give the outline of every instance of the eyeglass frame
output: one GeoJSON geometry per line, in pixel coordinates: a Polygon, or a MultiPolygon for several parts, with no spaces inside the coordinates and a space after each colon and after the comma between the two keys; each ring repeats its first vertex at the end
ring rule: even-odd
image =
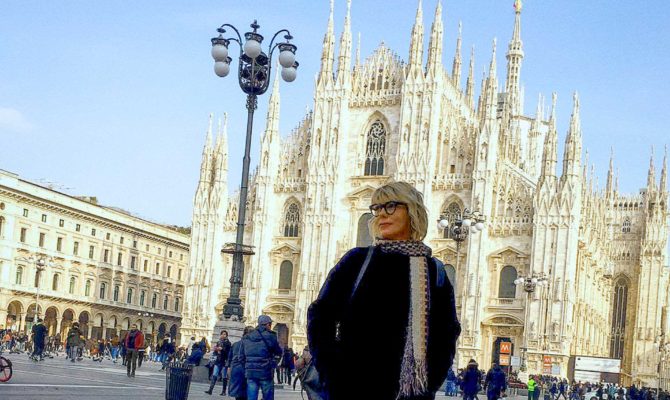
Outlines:
{"type": "Polygon", "coordinates": [[[378,217],[381,213],[382,208],[386,214],[390,216],[394,214],[398,206],[400,205],[404,206],[408,209],[408,204],[403,202],[397,201],[387,201],[389,202],[378,204],[380,203],[372,204],[368,207],[370,211],[374,217],[378,217]],[[393,205],[392,211],[389,212],[388,205],[393,205]],[[377,210],[375,211],[374,207],[377,207],[377,210]]]}

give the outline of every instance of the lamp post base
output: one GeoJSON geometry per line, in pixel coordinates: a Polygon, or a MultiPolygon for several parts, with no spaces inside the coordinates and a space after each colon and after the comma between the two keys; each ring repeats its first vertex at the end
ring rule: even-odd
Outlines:
{"type": "Polygon", "coordinates": [[[225,329],[228,333],[228,337],[232,344],[238,341],[242,338],[245,325],[244,320],[239,320],[237,316],[235,315],[228,317],[221,315],[215,325],[213,330],[211,343],[213,344],[217,343],[220,337],[220,332],[225,329]]]}

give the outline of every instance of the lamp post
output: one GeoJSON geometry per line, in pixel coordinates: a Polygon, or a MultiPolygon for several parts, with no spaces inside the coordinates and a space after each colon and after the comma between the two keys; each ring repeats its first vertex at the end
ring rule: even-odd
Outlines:
{"type": "Polygon", "coordinates": [[[234,316],[240,321],[243,316],[243,308],[240,297],[240,292],[243,281],[244,265],[243,256],[253,254],[252,248],[243,244],[250,161],[250,151],[254,111],[257,107],[257,96],[265,93],[269,85],[272,66],[272,56],[275,49],[279,48],[279,63],[282,68],[281,75],[283,80],[290,82],[295,80],[298,63],[295,59],[296,46],[289,41],[294,38],[287,29],[283,29],[275,33],[270,42],[267,54],[262,51],[263,36],[257,32],[259,27],[256,20],[250,25],[253,31],[244,33],[245,43],[239,32],[233,25],[225,24],[218,28],[219,36],[211,39],[212,47],[211,54],[215,61],[214,70],[217,76],[224,77],[229,74],[232,59],[229,55],[228,47],[231,41],[237,42],[240,48],[238,72],[238,81],[243,92],[247,94],[246,107],[248,112],[247,121],[246,138],[240,191],[236,237],[236,243],[224,245],[223,253],[233,254],[233,263],[230,281],[231,287],[229,296],[223,309],[222,319],[234,316]],[[283,32],[285,41],[280,43],[275,43],[275,39],[283,32]],[[225,38],[226,28],[230,28],[235,35],[225,38]]]}
{"type": "Polygon", "coordinates": [[[524,291],[527,293],[526,301],[525,314],[524,340],[522,349],[522,354],[520,370],[524,373],[527,369],[527,364],[526,366],[528,339],[527,340],[528,330],[528,324],[530,303],[530,299],[532,294],[538,286],[540,287],[548,285],[548,280],[544,273],[533,273],[529,276],[525,277],[519,277],[513,282],[518,286],[522,286],[524,291]]]}
{"type": "Polygon", "coordinates": [[[52,268],[55,264],[53,258],[40,255],[32,255],[28,258],[22,258],[21,261],[26,261],[34,265],[36,272],[36,294],[35,317],[34,323],[36,319],[40,318],[39,310],[40,288],[41,273],[45,270],[47,266],[52,268]]]}
{"type": "MultiPolygon", "coordinates": [[[[460,254],[461,244],[467,239],[470,234],[475,234],[485,229],[486,225],[486,220],[480,211],[472,211],[466,208],[460,216],[452,216],[451,222],[448,215],[441,214],[437,222],[439,228],[451,233],[450,237],[456,242],[456,263],[455,267],[456,271],[460,271],[460,254]]],[[[461,307],[461,321],[463,320],[465,309],[464,304],[461,307]]]]}

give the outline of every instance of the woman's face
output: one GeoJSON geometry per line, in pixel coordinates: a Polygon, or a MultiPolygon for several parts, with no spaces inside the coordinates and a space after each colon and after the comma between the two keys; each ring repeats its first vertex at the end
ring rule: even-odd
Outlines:
{"type": "Polygon", "coordinates": [[[395,207],[395,211],[389,215],[384,207],[381,208],[377,217],[378,219],[378,226],[382,239],[389,240],[409,240],[411,237],[411,232],[410,221],[407,206],[403,204],[399,204],[395,207]]]}

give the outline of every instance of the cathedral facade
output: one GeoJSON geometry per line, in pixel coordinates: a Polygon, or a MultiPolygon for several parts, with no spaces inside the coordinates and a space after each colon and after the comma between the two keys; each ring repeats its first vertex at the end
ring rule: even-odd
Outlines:
{"type": "MultiPolygon", "coordinates": [[[[360,58],[360,44],[353,59],[349,1],[337,52],[332,4],[314,94],[314,104],[289,135],[279,135],[280,95],[277,78],[273,84],[257,170],[252,174],[244,243],[255,247],[255,255],[246,257],[242,296],[247,322],[264,313],[273,316],[281,342],[298,349],[306,344],[306,312],[331,268],[348,249],[372,243],[368,229],[370,197],[375,188],[393,179],[410,182],[423,192],[431,220],[459,218],[467,210],[480,212],[486,218],[486,228],[457,245],[448,232],[432,223],[425,241],[445,264],[456,289],[456,302],[463,329],[455,363],[462,368],[471,357],[484,366],[499,361],[500,342],[511,342],[512,355],[524,359],[531,374],[547,369],[566,377],[570,355],[588,355],[622,359],[622,380],[655,384],[665,370],[668,291],[667,253],[668,201],[666,158],[657,183],[653,155],[646,186],[633,196],[620,193],[612,159],[604,188],[600,187],[582,152],[579,97],[575,93],[560,171],[554,95],[547,110],[541,95],[534,115],[524,115],[520,77],[524,54],[521,36],[521,3],[517,0],[512,37],[506,49],[507,66],[503,84],[499,84],[495,40],[487,76],[482,80],[479,95],[475,95],[474,52],[470,56],[465,88],[460,85],[463,70],[460,32],[450,73],[443,63],[442,6],[438,3],[425,50],[423,14],[419,3],[406,62],[382,43],[364,62],[360,58]],[[544,274],[548,283],[529,293],[515,280],[544,274]]],[[[194,203],[189,272],[182,325],[182,336],[210,335],[230,290],[232,256],[220,253],[224,245],[235,240],[238,195],[228,193],[226,127],[220,123],[214,143],[211,117],[194,203]]]]}

